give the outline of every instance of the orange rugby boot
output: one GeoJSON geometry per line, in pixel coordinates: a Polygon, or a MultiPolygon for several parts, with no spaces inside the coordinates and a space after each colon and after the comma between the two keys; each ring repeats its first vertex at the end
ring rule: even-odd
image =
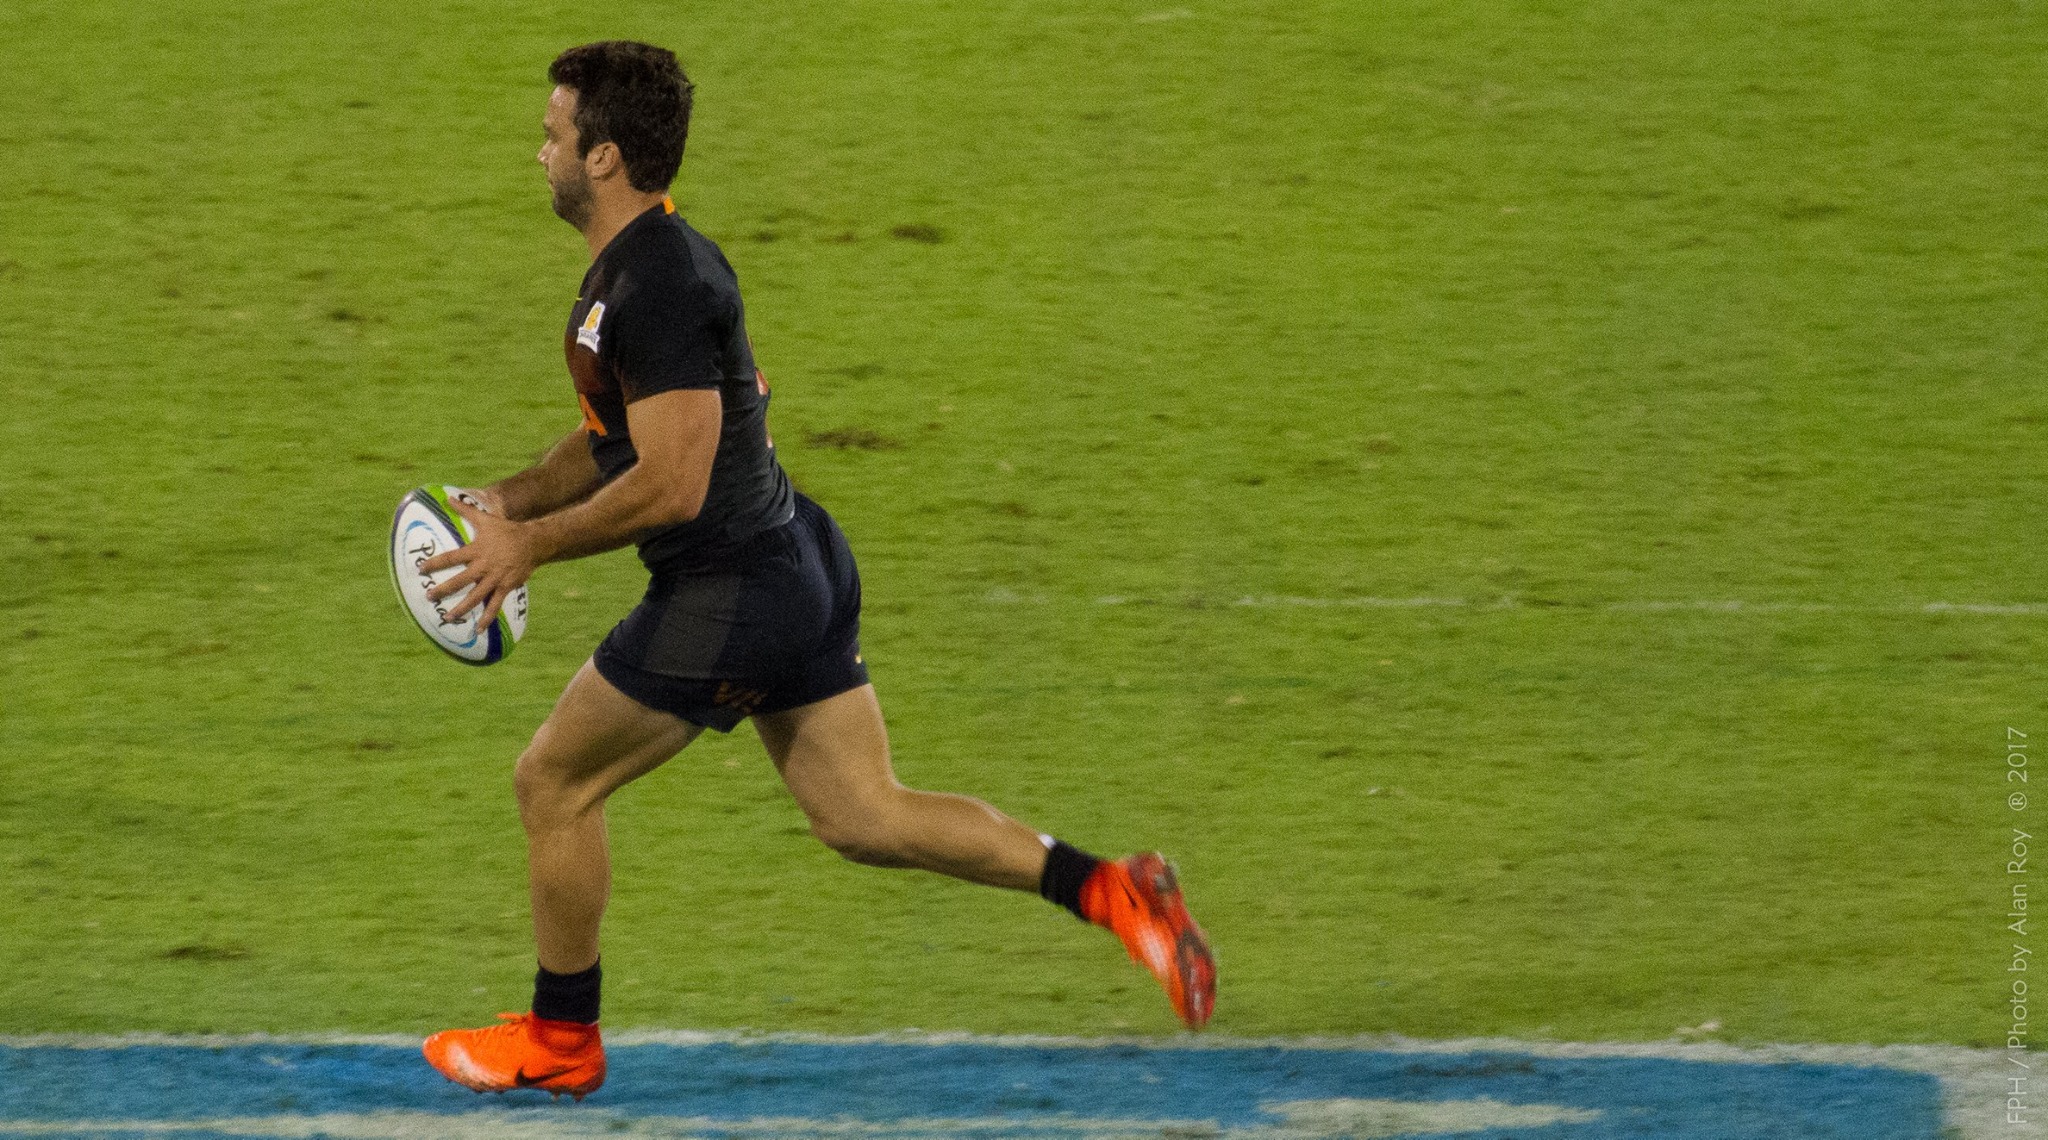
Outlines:
{"type": "Polygon", "coordinates": [[[498,1026],[443,1031],[426,1039],[421,1049],[431,1065],[449,1079],[478,1092],[499,1092],[520,1088],[544,1089],[558,1097],[565,1092],[578,1100],[601,1087],[607,1067],[597,1025],[541,1019],[529,1013],[504,1013],[498,1026]]]}
{"type": "Polygon", "coordinates": [[[1180,1018],[1190,1029],[1202,1029],[1213,1013],[1216,989],[1216,961],[1204,934],[1185,908],[1174,870],[1157,852],[1146,852],[1116,862],[1102,861],[1081,887],[1082,912],[1092,922],[1110,929],[1122,940],[1131,958],[1149,969],[1160,981],[1180,1018]]]}

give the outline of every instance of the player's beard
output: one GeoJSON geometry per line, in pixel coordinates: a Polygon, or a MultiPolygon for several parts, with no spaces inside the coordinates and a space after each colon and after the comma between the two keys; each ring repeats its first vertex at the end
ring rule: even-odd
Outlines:
{"type": "Polygon", "coordinates": [[[579,164],[571,168],[574,173],[559,183],[550,178],[551,202],[554,213],[580,231],[585,229],[592,215],[594,197],[591,184],[586,173],[579,164]]]}

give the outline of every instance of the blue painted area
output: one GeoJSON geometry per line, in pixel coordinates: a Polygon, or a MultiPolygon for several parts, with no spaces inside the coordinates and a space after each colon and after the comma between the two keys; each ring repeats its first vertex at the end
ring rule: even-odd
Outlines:
{"type": "MultiPolygon", "coordinates": [[[[1035,1047],[982,1042],[952,1044],[771,1042],[613,1047],[610,1082],[581,1107],[564,1100],[553,1111],[625,1117],[686,1117],[735,1122],[764,1118],[888,1122],[930,1118],[1007,1120],[1037,1135],[1056,1135],[1073,1118],[1212,1122],[1226,1132],[1281,1123],[1263,1104],[1348,1098],[1425,1102],[1481,1099],[1598,1111],[1590,1122],[1460,1132],[1479,1140],[1608,1140],[1652,1136],[1670,1140],[1936,1140],[1942,1090],[1930,1075],[1883,1068],[1801,1063],[1751,1064],[1632,1058],[1561,1059],[1506,1053],[1425,1054],[1276,1047],[1185,1048],[1120,1046],[1035,1047]]],[[[88,1120],[166,1122],[389,1111],[457,1114],[550,1103],[544,1093],[481,1097],[442,1081],[412,1048],[264,1043],[221,1047],[0,1048],[0,1136],[30,1132],[32,1124],[88,1120]]]]}

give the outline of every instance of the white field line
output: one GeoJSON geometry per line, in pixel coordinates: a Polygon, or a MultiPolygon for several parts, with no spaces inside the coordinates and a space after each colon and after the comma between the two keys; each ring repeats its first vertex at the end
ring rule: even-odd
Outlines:
{"type": "MultiPolygon", "coordinates": [[[[1489,1038],[1426,1040],[1391,1034],[1336,1037],[1234,1037],[1210,1034],[1164,1038],[997,1035],[912,1030],[856,1036],[790,1033],[642,1029],[609,1032],[606,1043],[619,1047],[654,1044],[675,1046],[801,1044],[971,1045],[1024,1048],[1131,1048],[1194,1050],[1281,1048],[1427,1054],[1510,1053],[1556,1059],[1645,1058],[1736,1064],[1802,1063],[1890,1068],[1934,1075],[1943,1085],[1946,1122],[1959,1140],[2004,1140],[2023,1135],[2039,1135],[2005,1123],[2006,1078],[2017,1062],[2035,1063],[2032,1051],[2015,1061],[2006,1050],[1930,1044],[1860,1045],[1808,1044],[1741,1045],[1712,1042],[1568,1042],[1489,1038]]],[[[138,1033],[115,1035],[0,1035],[0,1047],[101,1049],[131,1047],[212,1048],[271,1045],[362,1045],[418,1047],[419,1037],[390,1034],[189,1035],[138,1033]]]]}
{"type": "Polygon", "coordinates": [[[0,1136],[132,1135],[174,1136],[198,1133],[282,1140],[598,1140],[623,1135],[670,1140],[819,1137],[845,1137],[851,1140],[960,1140],[970,1137],[1010,1140],[1034,1136],[1069,1140],[1144,1140],[1168,1134],[1227,1140],[1383,1140],[1419,1134],[1437,1135],[1597,1121],[1601,1111],[1553,1105],[1510,1104],[1489,1099],[1407,1102],[1376,1099],[1337,1098],[1261,1105],[1279,1122],[1228,1128],[1208,1119],[1100,1118],[1050,1114],[1037,1118],[919,1118],[872,1121],[845,1118],[765,1117],[741,1119],[631,1115],[579,1109],[572,1115],[501,1109],[454,1115],[427,1111],[381,1110],[260,1117],[231,1117],[170,1121],[103,1119],[0,1122],[0,1136]]]}
{"type": "MultiPolygon", "coordinates": [[[[1872,605],[1822,602],[1762,602],[1734,599],[1644,600],[1577,602],[1558,600],[1531,600],[1515,594],[1482,599],[1456,596],[1309,596],[1265,594],[1227,598],[1106,595],[1091,599],[1097,606],[1155,606],[1185,608],[1465,609],[1479,611],[1511,610],[1628,613],[1697,613],[1734,615],[1813,614],[1886,615],[1967,615],[1991,617],[2048,617],[2048,603],[1933,602],[1872,605]]],[[[1004,588],[992,588],[980,599],[988,605],[1038,605],[1069,604],[1069,600],[1036,593],[1027,594],[1004,588]]]]}

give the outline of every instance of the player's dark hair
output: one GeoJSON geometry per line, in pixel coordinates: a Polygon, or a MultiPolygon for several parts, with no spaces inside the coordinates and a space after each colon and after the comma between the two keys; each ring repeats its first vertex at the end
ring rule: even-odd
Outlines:
{"type": "Polygon", "coordinates": [[[635,41],[603,41],[570,48],[554,59],[547,74],[554,84],[575,89],[578,104],[573,120],[578,132],[579,159],[600,143],[611,142],[618,147],[632,188],[645,192],[667,189],[675,176],[685,147],[694,88],[671,51],[635,41]]]}

